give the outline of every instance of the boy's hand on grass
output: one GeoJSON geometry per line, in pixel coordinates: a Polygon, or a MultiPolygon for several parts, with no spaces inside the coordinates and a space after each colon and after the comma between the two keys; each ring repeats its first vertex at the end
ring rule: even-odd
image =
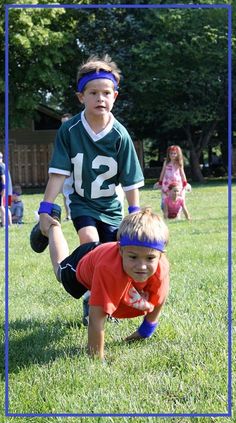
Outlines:
{"type": "Polygon", "coordinates": [[[145,339],[144,338],[140,336],[139,332],[137,331],[134,332],[134,333],[129,336],[125,338],[125,341],[130,342],[141,340],[145,339]]]}

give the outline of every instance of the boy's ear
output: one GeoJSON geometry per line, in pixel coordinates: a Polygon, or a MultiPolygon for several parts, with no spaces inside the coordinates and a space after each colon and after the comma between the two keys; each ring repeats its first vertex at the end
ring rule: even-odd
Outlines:
{"type": "Polygon", "coordinates": [[[118,95],[118,91],[114,91],[114,101],[115,101],[118,95]]]}
{"type": "Polygon", "coordinates": [[[84,102],[84,97],[83,93],[78,92],[77,91],[76,96],[80,102],[81,103],[83,104],[84,102]]]}
{"type": "Polygon", "coordinates": [[[121,256],[123,255],[123,251],[121,245],[120,247],[120,243],[118,243],[119,247],[119,252],[121,256]]]}

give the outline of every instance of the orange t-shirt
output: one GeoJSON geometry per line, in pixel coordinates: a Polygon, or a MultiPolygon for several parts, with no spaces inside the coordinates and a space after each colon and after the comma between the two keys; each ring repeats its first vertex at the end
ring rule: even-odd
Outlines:
{"type": "Polygon", "coordinates": [[[167,296],[169,288],[169,264],[167,258],[162,254],[155,274],[146,281],[142,283],[136,282],[124,272],[122,264],[122,258],[119,251],[119,244],[116,242],[108,242],[100,245],[83,257],[79,262],[76,269],[76,276],[79,281],[91,291],[89,303],[94,306],[101,306],[104,312],[117,318],[129,318],[147,314],[153,310],[154,306],[161,305],[167,296]]]}

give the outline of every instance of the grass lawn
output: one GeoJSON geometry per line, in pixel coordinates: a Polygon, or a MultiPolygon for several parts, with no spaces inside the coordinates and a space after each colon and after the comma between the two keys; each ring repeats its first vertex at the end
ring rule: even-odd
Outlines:
{"type": "MultiPolygon", "coordinates": [[[[209,183],[202,186],[195,185],[186,200],[193,221],[168,221],[170,237],[167,253],[171,267],[171,288],[169,297],[160,319],[160,326],[152,338],[139,343],[127,344],[122,340],[138,327],[142,319],[121,320],[119,324],[106,323],[106,352],[109,363],[105,366],[96,361],[92,361],[86,354],[87,329],[81,325],[82,301],[73,299],[62,288],[56,280],[51,267],[48,250],[41,254],[34,253],[29,246],[29,235],[34,222],[34,212],[42,198],[41,194],[22,195],[25,206],[25,225],[9,227],[9,413],[20,414],[184,414],[227,414],[228,370],[228,328],[227,314],[228,310],[228,229],[227,183],[209,183]]],[[[2,422],[80,422],[130,422],[130,417],[107,416],[90,418],[86,417],[19,417],[5,418],[2,404],[2,422]]],[[[134,422],[226,422],[235,420],[223,417],[167,417],[136,417],[134,422]]],[[[141,190],[141,205],[151,206],[156,212],[160,212],[160,192],[152,190],[151,185],[141,190]]],[[[78,241],[72,222],[63,222],[62,226],[71,251],[77,246],[78,241]]],[[[0,235],[1,258],[4,254],[4,232],[1,228],[0,235]]],[[[1,279],[3,283],[4,264],[2,259],[0,263],[1,279]]],[[[4,389],[4,371],[2,366],[1,388],[4,389]]],[[[2,282],[1,287],[2,299],[5,291],[2,282]]],[[[62,205],[62,198],[58,197],[58,203],[62,205]]],[[[236,192],[234,186],[233,197],[236,192]]]]}

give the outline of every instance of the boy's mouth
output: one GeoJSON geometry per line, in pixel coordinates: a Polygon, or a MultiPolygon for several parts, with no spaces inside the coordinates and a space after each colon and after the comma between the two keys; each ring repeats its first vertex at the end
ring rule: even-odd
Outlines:
{"type": "Polygon", "coordinates": [[[137,271],[133,273],[137,274],[135,275],[142,276],[147,276],[147,272],[141,271],[137,271]]]}

